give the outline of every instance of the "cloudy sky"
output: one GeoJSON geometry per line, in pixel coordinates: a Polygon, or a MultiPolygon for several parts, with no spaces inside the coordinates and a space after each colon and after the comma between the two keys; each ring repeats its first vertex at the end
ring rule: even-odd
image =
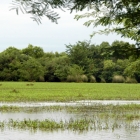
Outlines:
{"type": "MultiPolygon", "coordinates": [[[[0,52],[1,52],[10,46],[13,46],[20,49],[26,48],[29,44],[42,47],[45,52],[64,52],[66,49],[65,45],[71,44],[75,44],[76,42],[81,41],[90,40],[90,35],[94,30],[98,31],[97,30],[101,28],[95,29],[92,26],[91,27],[87,27],[82,24],[88,19],[86,19],[76,21],[74,18],[75,13],[71,14],[69,12],[65,12],[59,11],[61,17],[62,18],[58,20],[58,24],[53,23],[47,19],[43,17],[42,24],[39,25],[31,19],[29,15],[23,14],[20,12],[18,16],[15,11],[9,11],[10,9],[11,4],[12,0],[6,0],[2,2],[0,2],[0,52]]],[[[98,35],[94,36],[91,40],[91,43],[95,44],[99,44],[103,42],[103,41],[107,41],[111,43],[116,40],[120,40],[127,41],[131,43],[134,43],[131,40],[122,38],[116,34],[112,34],[107,36],[103,35],[98,35]]]]}

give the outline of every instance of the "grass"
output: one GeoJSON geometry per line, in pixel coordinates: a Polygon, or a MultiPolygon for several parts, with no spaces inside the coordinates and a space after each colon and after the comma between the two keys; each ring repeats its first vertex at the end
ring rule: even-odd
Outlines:
{"type": "MultiPolygon", "coordinates": [[[[114,129],[122,128],[126,128],[127,130],[128,126],[130,129],[136,128],[134,129],[139,129],[139,126],[135,124],[131,123],[128,122],[129,119],[133,120],[131,119],[133,118],[127,118],[128,120],[124,120],[129,116],[126,113],[126,116],[123,116],[119,118],[116,117],[112,119],[111,116],[104,115],[101,119],[101,116],[97,116],[92,118],[88,118],[72,119],[72,118],[69,120],[68,121],[64,120],[64,121],[62,120],[58,122],[57,122],[54,120],[47,120],[49,119],[41,120],[33,120],[29,119],[17,120],[9,119],[9,121],[0,121],[0,129],[3,129],[7,127],[11,128],[22,129],[26,130],[24,129],[36,130],[38,129],[46,131],[66,130],[79,131],[99,130],[110,130],[114,131],[114,129]]],[[[131,116],[134,118],[136,116],[131,116]]],[[[140,118],[140,116],[138,116],[136,117],[140,118]]]]}
{"type": "Polygon", "coordinates": [[[59,83],[39,82],[41,83],[36,82],[32,83],[26,82],[0,82],[0,101],[5,102],[22,102],[31,101],[35,102],[42,101],[54,101],[58,102],[59,101],[64,102],[68,101],[87,100],[140,100],[140,84],[127,84],[107,83],[59,83]]]}
{"type": "Polygon", "coordinates": [[[102,105],[98,104],[96,105],[97,104],[90,106],[86,105],[76,106],[50,106],[34,107],[26,107],[10,106],[5,106],[7,105],[0,106],[0,112],[32,112],[53,111],[60,111],[65,110],[69,112],[75,113],[76,112],[80,113],[81,112],[92,112],[90,111],[95,112],[126,112],[126,111],[130,112],[137,111],[135,112],[139,111],[140,113],[140,105],[138,104],[119,105],[102,105]]]}
{"type": "Polygon", "coordinates": [[[129,129],[134,129],[138,131],[139,127],[138,123],[140,119],[140,105],[132,104],[129,105],[107,105],[79,106],[56,106],[36,107],[24,107],[4,106],[0,107],[0,112],[22,112],[27,112],[29,113],[34,112],[38,113],[44,111],[58,111],[59,114],[62,110],[62,114],[64,110],[70,114],[71,113],[76,115],[76,117],[74,116],[68,120],[63,119],[63,120],[58,121],[46,119],[45,120],[39,119],[41,120],[33,120],[29,119],[17,120],[12,119],[1,121],[0,122],[0,129],[3,129],[9,127],[11,130],[11,128],[28,130],[37,130],[48,131],[67,130],[78,131],[83,132],[81,131],[98,130],[110,130],[115,131],[113,130],[122,128],[129,129]],[[135,123],[132,122],[137,122],[135,123]]]}

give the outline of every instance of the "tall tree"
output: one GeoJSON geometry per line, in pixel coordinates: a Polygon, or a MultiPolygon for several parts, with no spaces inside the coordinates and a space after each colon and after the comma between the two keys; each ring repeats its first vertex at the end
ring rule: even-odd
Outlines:
{"type": "MultiPolygon", "coordinates": [[[[104,30],[99,32],[100,33],[105,33],[116,32],[117,34],[121,34],[121,36],[130,38],[136,41],[137,46],[139,47],[138,50],[140,50],[140,1],[138,0],[13,0],[12,6],[11,9],[15,9],[18,13],[19,9],[25,13],[33,15],[32,16],[33,20],[38,21],[36,22],[40,23],[43,16],[45,16],[51,20],[52,21],[57,23],[58,18],[59,20],[59,15],[53,10],[58,9],[62,9],[66,8],[72,12],[73,10],[80,11],[88,7],[89,11],[89,12],[83,15],[78,15],[74,18],[78,19],[86,17],[91,17],[92,19],[86,22],[85,25],[88,26],[92,24],[95,26],[95,27],[99,25],[106,26],[108,27],[104,30]]],[[[95,33],[95,31],[92,35],[92,37],[95,33]]]]}
{"type": "Polygon", "coordinates": [[[23,49],[22,52],[24,54],[31,57],[38,58],[42,57],[44,54],[44,52],[42,48],[37,46],[34,46],[30,44],[29,43],[28,47],[23,49]]]}
{"type": "Polygon", "coordinates": [[[121,36],[130,38],[136,41],[137,46],[140,47],[140,1],[138,0],[91,0],[91,8],[89,12],[85,14],[81,15],[78,15],[75,17],[78,21],[78,19],[88,17],[93,18],[85,23],[86,26],[90,26],[92,23],[94,27],[101,25],[107,27],[105,30],[102,30],[98,32],[94,32],[91,36],[91,38],[94,34],[99,33],[105,33],[107,34],[111,32],[114,32],[121,35],[121,36]]]}

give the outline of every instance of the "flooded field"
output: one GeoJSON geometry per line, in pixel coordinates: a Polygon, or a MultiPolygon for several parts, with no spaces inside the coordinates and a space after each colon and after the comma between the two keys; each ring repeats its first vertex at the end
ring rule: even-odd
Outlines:
{"type": "Polygon", "coordinates": [[[96,131],[92,131],[80,133],[66,130],[64,131],[63,131],[45,132],[37,130],[36,132],[31,132],[27,130],[5,130],[0,132],[0,139],[5,140],[41,140],[39,139],[44,140],[110,140],[108,139],[115,140],[139,140],[140,131],[119,129],[119,130],[112,131],[108,130],[96,131]]]}
{"type": "Polygon", "coordinates": [[[16,103],[0,103],[0,140],[40,140],[38,139],[45,140],[104,140],[109,140],[107,139],[116,140],[136,140],[140,139],[140,109],[139,102],[125,101],[116,102],[116,101],[109,102],[105,101],[101,102],[81,101],[77,102],[65,103],[16,103]]]}
{"type": "Polygon", "coordinates": [[[50,106],[75,106],[84,105],[88,105],[90,106],[99,104],[106,105],[110,104],[114,105],[118,105],[133,104],[140,104],[140,103],[139,99],[138,101],[132,100],[133,101],[128,100],[130,101],[126,100],[81,100],[83,101],[65,102],[12,102],[14,103],[8,102],[0,102],[0,106],[4,106],[4,105],[8,106],[12,106],[27,107],[35,107],[50,106]]]}

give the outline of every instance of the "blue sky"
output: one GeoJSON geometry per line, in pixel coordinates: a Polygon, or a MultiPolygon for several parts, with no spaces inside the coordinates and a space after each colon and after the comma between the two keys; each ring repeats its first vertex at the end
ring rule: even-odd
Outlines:
{"type": "MultiPolygon", "coordinates": [[[[23,14],[20,12],[18,16],[15,11],[9,11],[10,9],[10,4],[13,0],[5,0],[7,1],[0,2],[0,52],[1,52],[10,46],[12,46],[21,49],[25,48],[30,44],[41,47],[46,52],[64,52],[66,49],[65,45],[71,44],[75,44],[76,42],[81,41],[89,40],[90,39],[90,35],[95,29],[96,31],[101,28],[93,28],[92,26],[88,27],[84,26],[83,23],[88,19],[84,19],[77,21],[74,18],[75,13],[70,14],[69,12],[64,12],[57,10],[60,14],[61,18],[58,20],[58,24],[53,23],[46,18],[44,17],[42,20],[42,24],[39,25],[30,18],[30,15],[23,14]]],[[[114,41],[116,40],[120,40],[127,41],[131,43],[135,43],[129,39],[125,39],[115,34],[111,34],[107,36],[103,35],[97,35],[92,38],[91,41],[92,44],[99,44],[105,41],[109,42],[110,44],[114,41]]]]}

